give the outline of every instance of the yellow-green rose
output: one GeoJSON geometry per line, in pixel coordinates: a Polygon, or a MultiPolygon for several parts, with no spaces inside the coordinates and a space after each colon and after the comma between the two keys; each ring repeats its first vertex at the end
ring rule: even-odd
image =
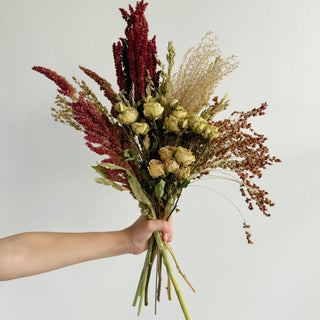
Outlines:
{"type": "Polygon", "coordinates": [[[135,108],[131,107],[126,107],[118,116],[118,120],[121,124],[128,125],[133,123],[138,119],[139,115],[138,111],[135,108]]]}
{"type": "Polygon", "coordinates": [[[201,134],[204,129],[206,124],[207,124],[206,120],[201,117],[196,116],[192,116],[188,118],[189,122],[189,129],[193,132],[199,134],[201,134]]]}
{"type": "Polygon", "coordinates": [[[148,102],[143,104],[143,108],[144,108],[143,112],[146,118],[156,120],[160,118],[163,113],[164,109],[159,102],[148,102]]]}
{"type": "Polygon", "coordinates": [[[169,158],[173,158],[175,153],[177,149],[177,147],[173,146],[166,146],[164,147],[163,147],[158,150],[158,154],[159,154],[162,161],[164,161],[169,158]]]}
{"type": "Polygon", "coordinates": [[[219,136],[218,128],[214,126],[207,124],[205,127],[205,128],[202,133],[202,136],[206,139],[213,140],[211,139],[215,138],[219,136]]]}
{"type": "Polygon", "coordinates": [[[164,163],[160,160],[153,159],[149,162],[148,171],[149,169],[149,173],[153,178],[157,178],[161,176],[165,176],[165,168],[164,163]]]}
{"type": "Polygon", "coordinates": [[[113,107],[113,109],[119,113],[123,112],[127,107],[123,104],[123,103],[120,102],[116,103],[113,107]]]}
{"type": "Polygon", "coordinates": [[[147,123],[143,122],[144,123],[134,122],[135,123],[131,124],[132,131],[138,135],[143,135],[147,134],[147,133],[149,130],[149,125],[147,123]]]}
{"type": "Polygon", "coordinates": [[[178,178],[181,180],[188,178],[190,175],[190,167],[186,166],[185,167],[181,167],[177,174],[178,178]]]}
{"type": "Polygon", "coordinates": [[[181,132],[181,128],[179,126],[179,121],[181,120],[171,115],[167,116],[169,117],[166,117],[163,125],[164,129],[168,129],[167,130],[172,132],[179,133],[181,132]]]}
{"type": "Polygon", "coordinates": [[[188,116],[188,112],[181,106],[177,106],[176,108],[172,110],[171,115],[172,115],[177,118],[180,119],[186,118],[188,116]]]}
{"type": "Polygon", "coordinates": [[[174,156],[178,163],[183,166],[187,166],[193,162],[194,160],[195,162],[195,157],[190,150],[187,149],[180,146],[176,148],[178,149],[177,150],[174,156]]]}
{"type": "Polygon", "coordinates": [[[175,159],[173,158],[167,158],[165,161],[165,171],[169,173],[177,173],[179,170],[179,165],[175,159]]]}

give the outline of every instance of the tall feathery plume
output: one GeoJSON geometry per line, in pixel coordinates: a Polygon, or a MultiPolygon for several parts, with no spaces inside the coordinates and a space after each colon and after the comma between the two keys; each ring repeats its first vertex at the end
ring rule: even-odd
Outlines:
{"type": "MultiPolygon", "coordinates": [[[[122,131],[115,129],[114,126],[119,126],[112,124],[106,115],[100,114],[92,103],[84,98],[84,93],[80,91],[78,100],[69,104],[72,108],[74,112],[76,121],[84,128],[85,138],[88,142],[86,144],[91,150],[101,155],[108,155],[107,159],[103,160],[104,163],[111,163],[124,168],[128,170],[132,170],[131,166],[125,160],[123,150],[129,147],[130,145],[126,139],[122,131]]],[[[112,175],[113,180],[121,183],[129,188],[127,181],[122,176],[123,171],[106,170],[107,173],[112,175]]]]}
{"type": "Polygon", "coordinates": [[[197,47],[192,47],[188,50],[178,71],[173,77],[172,85],[169,96],[172,99],[178,99],[180,104],[189,112],[189,114],[197,113],[205,106],[209,105],[210,96],[213,94],[216,87],[223,77],[231,73],[238,65],[234,56],[224,59],[221,57],[221,53],[216,43],[217,38],[213,34],[212,32],[208,32],[202,39],[197,47]]]}
{"type": "Polygon", "coordinates": [[[113,44],[113,52],[118,84],[121,92],[123,89],[128,95],[132,89],[134,89],[135,95],[135,100],[137,101],[146,96],[146,79],[147,71],[155,87],[157,88],[159,81],[159,73],[156,72],[157,65],[156,54],[157,53],[155,40],[155,36],[150,40],[148,40],[148,23],[144,14],[148,3],[144,3],[144,0],[136,3],[136,7],[134,10],[130,4],[129,9],[130,13],[123,9],[120,9],[123,18],[127,24],[125,31],[126,38],[121,38],[118,42],[113,44]]]}
{"type": "Polygon", "coordinates": [[[55,82],[58,87],[60,87],[61,88],[57,91],[62,94],[71,98],[72,98],[75,93],[76,93],[76,89],[67,81],[65,77],[61,76],[51,69],[39,66],[34,66],[32,69],[44,75],[51,80],[55,82]]]}

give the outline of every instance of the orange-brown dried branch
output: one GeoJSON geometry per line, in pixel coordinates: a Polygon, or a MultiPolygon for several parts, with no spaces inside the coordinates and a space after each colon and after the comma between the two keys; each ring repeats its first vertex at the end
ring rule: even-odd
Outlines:
{"type": "Polygon", "coordinates": [[[262,178],[262,170],[276,162],[280,162],[281,160],[269,154],[269,149],[264,145],[267,139],[264,135],[256,133],[251,127],[251,123],[247,122],[249,118],[264,114],[267,107],[267,103],[263,103],[260,108],[256,108],[247,112],[233,112],[230,118],[210,123],[219,128],[219,137],[212,140],[205,164],[198,168],[199,178],[205,173],[211,170],[219,168],[235,172],[239,177],[241,181],[240,190],[241,194],[245,197],[248,204],[249,209],[253,210],[253,201],[265,216],[269,216],[268,210],[268,206],[273,206],[274,204],[271,200],[266,197],[268,193],[252,181],[253,178],[262,178]],[[231,118],[237,115],[235,119],[231,118]]]}

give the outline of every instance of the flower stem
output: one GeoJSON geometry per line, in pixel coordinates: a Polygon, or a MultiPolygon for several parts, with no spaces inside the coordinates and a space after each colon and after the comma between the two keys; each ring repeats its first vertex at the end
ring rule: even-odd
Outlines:
{"type": "Polygon", "coordinates": [[[138,286],[133,303],[133,306],[136,306],[137,301],[140,296],[140,299],[138,311],[138,315],[140,315],[142,306],[143,298],[144,298],[145,290],[148,274],[149,269],[150,267],[150,263],[152,252],[153,245],[154,241],[154,236],[152,236],[149,241],[149,246],[144,265],[140,278],[138,286]]]}
{"type": "Polygon", "coordinates": [[[191,320],[191,318],[180,290],[176,279],[173,272],[170,262],[168,258],[167,252],[163,242],[162,239],[161,233],[159,231],[155,231],[154,234],[158,247],[163,258],[164,263],[166,267],[167,271],[168,274],[174,287],[176,293],[181,307],[185,316],[185,320],[191,320]]]}

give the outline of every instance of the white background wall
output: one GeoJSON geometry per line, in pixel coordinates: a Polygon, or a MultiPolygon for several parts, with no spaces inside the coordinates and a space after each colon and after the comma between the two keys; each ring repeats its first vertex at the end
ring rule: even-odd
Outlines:
{"type": "MultiPolygon", "coordinates": [[[[180,203],[181,212],[174,217],[175,236],[172,246],[183,269],[198,291],[194,295],[178,276],[192,319],[247,320],[287,319],[294,320],[315,320],[320,318],[319,187],[320,174],[319,113],[320,2],[316,0],[269,0],[181,1],[151,0],[147,12],[151,36],[156,33],[159,56],[164,60],[167,41],[173,40],[177,49],[177,66],[181,61],[182,55],[191,45],[195,45],[208,30],[213,30],[219,37],[219,44],[225,55],[237,54],[241,66],[217,88],[216,94],[221,96],[228,91],[231,99],[231,110],[247,110],[265,101],[269,103],[267,115],[254,121],[257,130],[267,135],[271,153],[280,157],[284,163],[269,168],[260,184],[270,191],[270,197],[278,204],[271,210],[272,218],[266,218],[258,212],[248,212],[236,185],[220,181],[198,182],[224,193],[240,206],[251,225],[255,243],[252,247],[246,244],[241,218],[227,201],[214,192],[194,187],[185,191],[180,203]]],[[[139,215],[137,204],[126,194],[94,183],[95,174],[90,166],[101,159],[86,148],[81,134],[52,120],[49,108],[54,105],[56,89],[53,83],[31,70],[34,65],[48,66],[70,79],[72,75],[85,79],[77,67],[80,63],[105,77],[116,86],[111,46],[123,33],[125,25],[118,11],[119,7],[127,8],[128,0],[114,1],[36,0],[30,1],[0,0],[1,67],[0,144],[0,237],[27,231],[51,231],[74,232],[114,230],[129,226],[139,215]]],[[[39,275],[0,283],[0,318],[4,320],[77,319],[137,319],[136,310],[131,306],[144,256],[126,256],[90,262],[39,275]]],[[[177,300],[170,303],[163,294],[157,319],[184,319],[177,300]]],[[[154,319],[152,302],[143,312],[141,319],[154,319]]],[[[98,87],[88,79],[88,84],[98,93],[98,87]]]]}

